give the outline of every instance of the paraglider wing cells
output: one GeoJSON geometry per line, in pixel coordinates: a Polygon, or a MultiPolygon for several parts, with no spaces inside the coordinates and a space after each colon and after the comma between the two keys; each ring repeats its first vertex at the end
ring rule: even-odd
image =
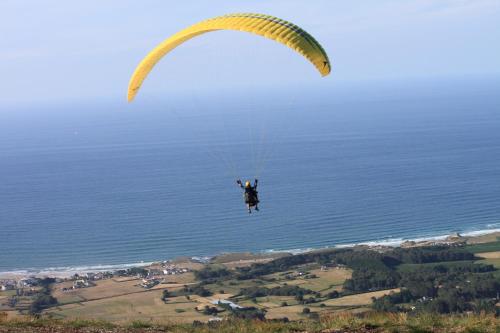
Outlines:
{"type": "Polygon", "coordinates": [[[200,22],[177,33],[162,42],[145,57],[137,67],[132,76],[129,83],[127,98],[129,102],[133,100],[145,79],[154,66],[162,57],[175,48],[186,41],[201,34],[218,30],[238,30],[256,34],[276,41],[289,47],[305,57],[315,66],[322,76],[326,76],[330,73],[331,67],[327,54],[322,47],[312,36],[302,29],[294,24],[269,15],[249,13],[241,13],[239,14],[230,14],[213,18],[200,22]]]}

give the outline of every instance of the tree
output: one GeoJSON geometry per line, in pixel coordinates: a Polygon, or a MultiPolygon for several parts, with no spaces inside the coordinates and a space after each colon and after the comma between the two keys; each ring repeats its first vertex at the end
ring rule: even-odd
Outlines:
{"type": "Polygon", "coordinates": [[[479,299],[474,305],[474,311],[479,314],[480,313],[484,312],[485,313],[489,313],[493,312],[494,313],[496,309],[495,302],[495,300],[489,300],[479,299]]]}
{"type": "Polygon", "coordinates": [[[327,298],[331,299],[336,298],[340,297],[339,296],[339,292],[335,290],[333,291],[332,291],[327,294],[327,298]]]}
{"type": "Polygon", "coordinates": [[[48,295],[43,294],[38,296],[35,300],[30,306],[29,310],[31,314],[36,314],[42,312],[40,311],[46,308],[57,304],[57,299],[49,295],[48,295]]]}
{"type": "Polygon", "coordinates": [[[202,286],[201,285],[197,285],[193,287],[185,286],[184,287],[182,291],[184,293],[193,293],[199,296],[204,297],[211,296],[212,294],[212,292],[206,289],[202,286]]]}
{"type": "Polygon", "coordinates": [[[207,305],[204,307],[203,314],[208,315],[214,315],[218,313],[218,311],[216,307],[211,307],[207,305]]]}
{"type": "Polygon", "coordinates": [[[237,308],[230,310],[233,312],[231,312],[233,316],[242,319],[250,319],[265,320],[265,315],[266,311],[264,310],[259,309],[255,307],[248,307],[244,308],[240,308],[242,309],[237,308]]]}
{"type": "Polygon", "coordinates": [[[133,275],[142,276],[140,277],[145,277],[148,275],[148,271],[146,269],[139,267],[134,267],[127,269],[127,274],[132,276],[133,275]]]}
{"type": "Polygon", "coordinates": [[[163,290],[161,299],[162,299],[163,302],[167,302],[167,298],[171,296],[170,295],[169,291],[165,289],[166,290],[163,290]]]}
{"type": "Polygon", "coordinates": [[[207,266],[202,269],[197,271],[194,271],[195,278],[198,280],[205,281],[203,280],[213,281],[221,279],[226,279],[232,277],[232,273],[226,268],[220,268],[209,266],[207,266]]]}

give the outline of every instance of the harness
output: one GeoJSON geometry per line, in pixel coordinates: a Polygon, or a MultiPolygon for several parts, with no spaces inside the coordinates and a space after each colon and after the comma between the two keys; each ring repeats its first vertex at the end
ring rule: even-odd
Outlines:
{"type": "Polygon", "coordinates": [[[251,205],[249,206],[254,206],[259,202],[258,197],[258,193],[255,189],[254,187],[249,187],[245,189],[244,195],[245,203],[251,205]]]}

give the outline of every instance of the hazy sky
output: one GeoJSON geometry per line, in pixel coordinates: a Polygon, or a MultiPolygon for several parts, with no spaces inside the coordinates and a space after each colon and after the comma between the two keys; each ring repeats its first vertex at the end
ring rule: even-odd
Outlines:
{"type": "Polygon", "coordinates": [[[219,32],[203,35],[178,48],[161,62],[145,83],[139,95],[165,95],[193,90],[228,89],[244,90],[249,88],[276,89],[286,84],[301,86],[322,85],[327,88],[337,82],[398,79],[477,75],[500,75],[500,0],[421,0],[337,1],[327,0],[305,1],[283,0],[259,1],[218,0],[206,1],[125,1],[101,1],[1,0],[0,5],[0,72],[3,78],[0,82],[0,109],[14,103],[23,104],[101,99],[125,99],[128,80],[136,65],[147,52],[168,36],[202,19],[233,12],[257,12],[269,14],[294,22],[316,37],[330,56],[333,66],[332,75],[322,80],[311,64],[287,48],[260,37],[240,32],[219,32]]]}

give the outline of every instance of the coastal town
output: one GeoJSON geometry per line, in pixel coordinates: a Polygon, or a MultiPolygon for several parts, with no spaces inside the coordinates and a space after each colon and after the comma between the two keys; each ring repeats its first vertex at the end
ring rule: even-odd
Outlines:
{"type": "MultiPolygon", "coordinates": [[[[49,280],[51,285],[51,293],[58,295],[62,294],[69,297],[73,295],[77,295],[80,290],[85,289],[103,289],[102,286],[107,284],[111,281],[133,281],[133,284],[127,284],[128,287],[138,288],[146,290],[162,284],[172,285],[172,279],[191,272],[191,268],[176,264],[169,261],[164,261],[141,267],[135,267],[110,271],[84,272],[76,273],[69,276],[45,276],[35,275],[29,276],[17,275],[13,275],[9,277],[0,277],[0,311],[5,311],[19,313],[28,313],[32,310],[30,301],[41,294],[44,286],[49,280]]],[[[186,266],[196,267],[196,263],[192,262],[186,266]]]]}
{"type": "MultiPolygon", "coordinates": [[[[146,267],[137,267],[112,271],[104,271],[80,273],[76,273],[67,278],[55,277],[54,282],[59,284],[63,283],[72,282],[71,286],[61,288],[62,291],[69,292],[76,289],[85,288],[95,286],[95,282],[116,277],[133,277],[140,278],[142,282],[140,286],[147,289],[154,285],[161,283],[165,281],[165,276],[170,276],[184,274],[190,272],[190,269],[166,261],[161,263],[155,263],[146,267]]],[[[4,291],[15,290],[17,294],[35,291],[41,278],[36,276],[12,278],[0,279],[0,291],[4,291]]]]}

